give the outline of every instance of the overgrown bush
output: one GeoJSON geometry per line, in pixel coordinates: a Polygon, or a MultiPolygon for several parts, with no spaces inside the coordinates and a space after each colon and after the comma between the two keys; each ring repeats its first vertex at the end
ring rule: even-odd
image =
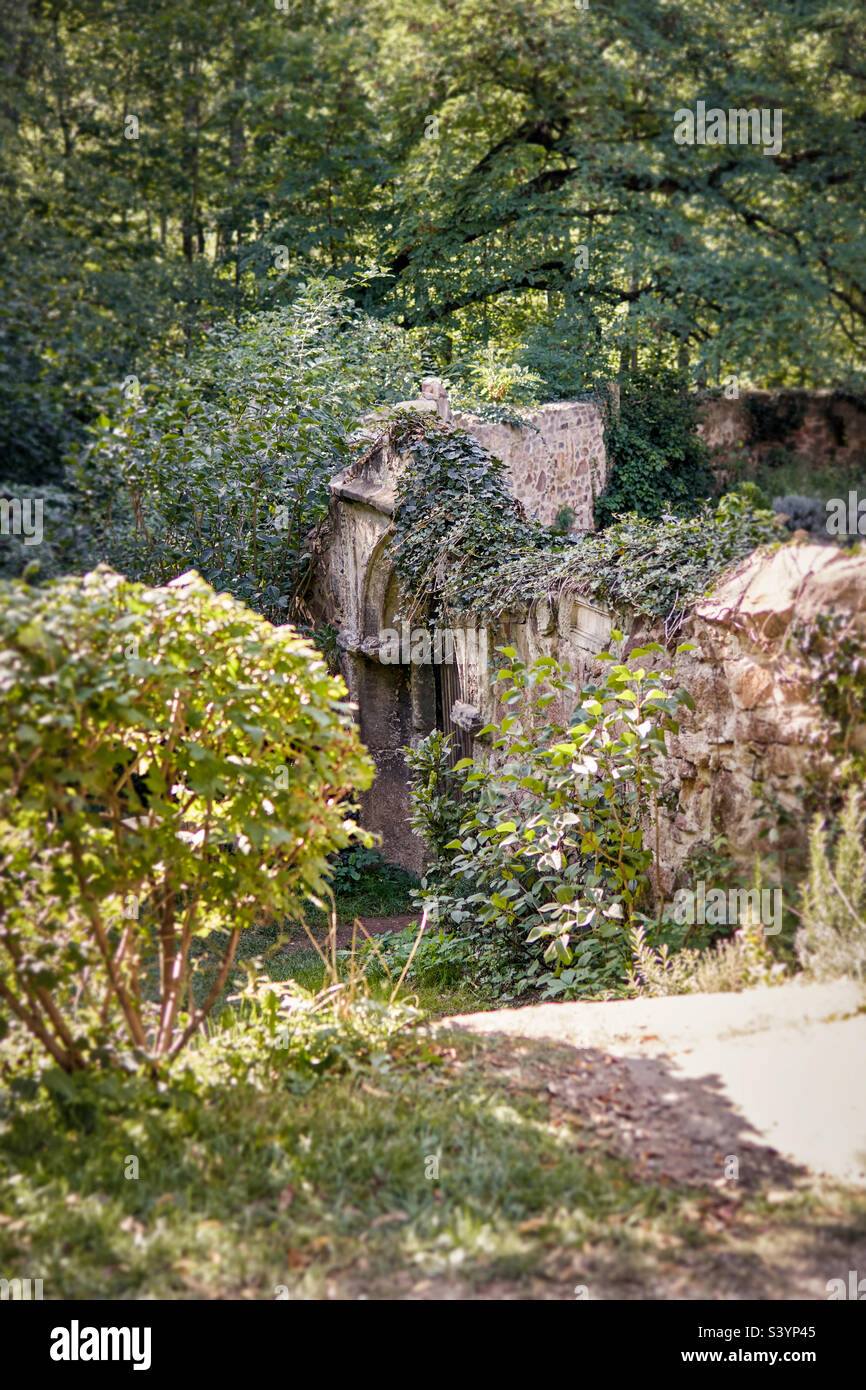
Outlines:
{"type": "Polygon", "coordinates": [[[421,366],[408,335],[359,313],[333,281],[316,281],[304,286],[290,306],[212,328],[203,347],[173,370],[107,393],[87,445],[78,452],[73,472],[82,512],[90,527],[95,555],[132,578],[160,584],[193,566],[214,586],[228,591],[278,623],[295,616],[309,575],[307,536],[327,508],[329,478],[348,458],[348,438],[365,409],[413,391],[421,366]]]}
{"type": "Polygon", "coordinates": [[[862,981],[866,978],[866,842],[864,836],[866,813],[862,792],[849,789],[842,809],[835,846],[831,846],[831,838],[820,817],[815,817],[810,834],[810,872],[802,893],[801,925],[795,939],[795,951],[805,971],[820,981],[850,975],[862,981]]]}
{"type": "Polygon", "coordinates": [[[429,987],[445,990],[467,980],[467,974],[478,972],[478,962],[471,935],[437,930],[430,925],[420,937],[418,925],[412,925],[401,931],[384,933],[361,945],[368,980],[374,981],[385,977],[396,979],[404,972],[407,985],[429,987]]]}
{"type": "Polygon", "coordinates": [[[0,579],[13,579],[27,575],[28,579],[42,581],[57,577],[75,567],[86,553],[87,539],[76,512],[76,497],[69,489],[49,484],[34,485],[5,478],[0,484],[0,505],[4,519],[0,534],[0,579]]]}
{"type": "Polygon", "coordinates": [[[815,536],[820,541],[831,542],[827,527],[827,511],[822,501],[818,498],[801,495],[774,496],[772,503],[773,511],[786,516],[786,525],[790,531],[804,530],[815,536]]]}
{"type": "Polygon", "coordinates": [[[675,372],[663,369],[649,369],[631,374],[622,385],[619,408],[608,408],[605,432],[606,454],[610,461],[609,482],[595,504],[595,522],[603,528],[621,514],[632,513],[655,520],[667,513],[693,515],[715,489],[707,449],[697,432],[698,408],[695,397],[689,393],[687,380],[675,372]]]}
{"type": "Polygon", "coordinates": [[[350,845],[333,857],[332,885],[339,921],[351,920],[360,915],[385,916],[411,911],[411,894],[418,884],[417,877],[399,866],[386,861],[380,851],[368,847],[369,837],[368,832],[360,832],[350,845]]]}
{"type": "Polygon", "coordinates": [[[788,532],[761,503],[756,487],[748,482],[690,517],[666,513],[658,521],[631,514],[598,532],[578,536],[552,532],[527,517],[511,492],[501,463],[465,432],[416,415],[391,423],[390,444],[408,460],[400,479],[391,552],[402,585],[407,617],[424,611],[429,619],[493,621],[504,613],[520,611],[542,596],[553,604],[571,593],[598,599],[617,611],[625,609],[656,619],[666,619],[675,631],[690,605],[702,598],[728,567],[763,544],[788,540],[788,532]]]}
{"type": "Polygon", "coordinates": [[[376,1054],[381,1056],[395,1036],[417,1022],[420,1016],[407,999],[383,1001],[372,997],[367,984],[367,965],[354,958],[341,979],[335,967],[320,990],[307,989],[295,980],[277,981],[250,971],[246,982],[230,1000],[233,1007],[223,1010],[210,1036],[222,1045],[217,1051],[203,1042],[187,1055],[190,1069],[254,1084],[277,1080],[304,1091],[326,1073],[357,1069],[376,1054]]]}
{"type": "Polygon", "coordinates": [[[466,759],[457,764],[478,799],[461,821],[459,836],[444,847],[453,854],[427,881],[427,911],[441,931],[470,935],[482,943],[513,993],[538,985],[548,997],[578,995],[621,986],[629,961],[628,928],[641,897],[651,891],[656,850],[660,756],[665,752],[665,733],[677,730],[676,716],[682,704],[692,705],[686,691],[673,688],[671,671],[647,669],[639,663],[649,655],[667,655],[657,643],[635,650],[625,662],[603,652],[611,665],[606,679],[576,692],[567,669],[544,657],[527,669],[511,647],[499,649],[509,663],[497,676],[503,703],[516,713],[489,727],[498,758],[496,765],[466,759]],[[568,724],[549,718],[552,701],[577,704],[568,724]]]}
{"type": "Polygon", "coordinates": [[[736,992],[746,988],[784,983],[787,973],[784,965],[776,960],[768,946],[762,924],[748,919],[739,925],[732,939],[719,941],[709,950],[685,949],[672,953],[666,943],[654,948],[648,943],[646,925],[636,922],[631,931],[631,945],[634,959],[631,981],[642,994],[660,996],[690,993],[736,992]]]}
{"type": "Polygon", "coordinates": [[[425,842],[435,864],[446,857],[446,846],[457,835],[468,804],[465,800],[466,766],[456,767],[452,763],[451,737],[435,729],[414,748],[404,748],[403,752],[410,777],[410,829],[425,842]]]}
{"type": "Polygon", "coordinates": [[[35,590],[22,583],[5,583],[0,601],[0,1000],[68,1073],[119,1056],[125,1046],[133,1065],[173,1058],[200,1026],[225,985],[241,930],[259,919],[302,915],[306,899],[326,893],[327,857],[357,830],[343,807],[348,795],[372,782],[373,767],[359,743],[340,680],[329,675],[322,659],[288,627],[277,629],[226,594],[218,595],[193,572],[162,588],[146,589],[102,567],[81,579],[65,579],[35,590]],[[192,961],[215,977],[205,997],[195,1001],[192,961]]]}

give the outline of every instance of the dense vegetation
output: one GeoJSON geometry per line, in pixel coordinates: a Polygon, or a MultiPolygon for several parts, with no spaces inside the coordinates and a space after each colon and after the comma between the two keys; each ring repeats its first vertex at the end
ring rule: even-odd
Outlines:
{"type": "Polygon", "coordinates": [[[858,234],[863,212],[864,36],[858,13],[828,0],[775,0],[757,10],[745,0],[700,0],[686,7],[659,0],[590,4],[433,1],[420,12],[413,0],[295,0],[281,7],[220,0],[193,7],[171,0],[35,4],[18,0],[0,18],[3,64],[0,283],[4,313],[0,413],[6,478],[57,480],[63,453],[99,411],[99,390],[192,349],[214,324],[287,303],[309,275],[335,275],[368,313],[425,330],[444,368],[533,373],[546,396],[568,395],[654,356],[717,385],[730,372],[744,384],[857,382],[863,370],[866,276],[858,234]],[[760,145],[687,146],[673,140],[674,113],[701,98],[711,105],[783,110],[783,149],[769,157],[760,145]]]}
{"type": "MultiPolygon", "coordinates": [[[[439,731],[406,752],[412,780],[412,826],[431,850],[423,881],[383,862],[357,815],[374,773],[334,664],[338,633],[307,600],[333,473],[389,436],[406,458],[389,540],[407,618],[489,621],[578,593],[663,625],[670,651],[687,609],[734,560],[788,537],[753,481],[721,490],[697,431],[694,386],[864,386],[866,269],[861,231],[866,146],[866,37],[860,13],[833,0],[589,0],[250,0],[7,0],[0,19],[0,1278],[45,1278],[47,1298],[474,1296],[577,1296],[588,1266],[614,1295],[654,1287],[708,1297],[769,1296],[753,1249],[822,1226],[820,1274],[856,1263],[838,1216],[863,1207],[848,1196],[797,1197],[792,1219],[763,1202],[771,1174],[755,1171],[749,1196],[634,1163],[631,1116],[610,1149],[607,1132],[557,1090],[573,1056],[429,1029],[429,1019],[513,1000],[604,998],[776,983],[798,965],[816,980],[866,973],[863,772],[864,649],[859,634],[820,618],[797,636],[839,765],[826,816],[813,821],[797,929],[770,948],[746,920],[727,932],[682,927],[662,901],[657,832],[666,739],[689,703],[660,644],[624,655],[617,628],[604,676],[581,689],[549,658],[528,668],[502,647],[491,759],[459,759],[439,731]],[[410,411],[369,412],[412,396],[428,372],[445,377],[453,404],[511,424],[540,400],[593,399],[604,407],[610,471],[592,535],[537,524],[512,497],[502,465],[467,434],[410,411]],[[781,114],[782,146],[677,144],[674,114],[698,102],[781,114]],[[39,497],[42,543],[9,519],[39,497]]],[[[695,873],[734,873],[723,834],[691,862],[695,873]]],[[[605,1116],[616,1111],[602,1059],[590,1055],[605,1116]]]]}
{"type": "Polygon", "coordinates": [[[65,1072],[126,1057],[147,1067],[175,1056],[201,1027],[229,976],[242,930],[257,921],[303,913],[307,899],[326,894],[327,855],[347,845],[355,827],[343,803],[371,783],[373,770],[342,699],[346,689],[289,627],[275,628],[227,595],[217,595],[194,574],[153,591],[132,584],[108,570],[38,588],[7,583],[0,596],[0,715],[7,733],[0,779],[0,867],[5,891],[0,933],[0,999],[65,1072]],[[198,1003],[190,982],[203,942],[216,962],[216,980],[198,1003]]]}

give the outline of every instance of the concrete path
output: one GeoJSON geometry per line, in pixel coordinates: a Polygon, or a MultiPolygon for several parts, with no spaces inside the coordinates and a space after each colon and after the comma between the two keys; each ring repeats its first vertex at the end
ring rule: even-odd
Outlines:
{"type": "MultiPolygon", "coordinates": [[[[554,1003],[459,1016],[442,1021],[442,1025],[476,1032],[556,1041],[596,1055],[601,1051],[620,1061],[616,1071],[628,1096],[628,1113],[639,1139],[662,1125],[668,1145],[677,1128],[689,1142],[698,1141],[725,1154],[737,1140],[762,1144],[815,1173],[866,1186],[866,998],[856,983],[841,981],[825,985],[796,983],[735,993],[582,1003],[554,1003]],[[719,1104],[703,1104],[700,1098],[717,1095],[719,1104]]],[[[564,1089],[588,1070],[585,1056],[576,1060],[574,1078],[563,1076],[564,1089]]]]}

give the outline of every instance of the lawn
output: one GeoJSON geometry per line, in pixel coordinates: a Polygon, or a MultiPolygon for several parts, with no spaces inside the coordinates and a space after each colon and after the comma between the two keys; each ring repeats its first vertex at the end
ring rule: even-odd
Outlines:
{"type": "Polygon", "coordinates": [[[561,1048],[440,1032],[410,1023],[387,1040],[326,1057],[307,1051],[216,1059],[214,1044],[203,1045],[169,1087],[117,1077],[17,1100],[3,1115],[0,1176],[0,1265],[9,1277],[41,1277],[51,1299],[459,1297],[505,1298],[822,1297],[825,1279],[852,1266],[866,1239],[866,1199],[843,1189],[778,1193],[756,1190],[735,1198],[723,1193],[637,1179],[615,1146],[557,1108],[548,1088],[570,1060],[561,1048]]]}

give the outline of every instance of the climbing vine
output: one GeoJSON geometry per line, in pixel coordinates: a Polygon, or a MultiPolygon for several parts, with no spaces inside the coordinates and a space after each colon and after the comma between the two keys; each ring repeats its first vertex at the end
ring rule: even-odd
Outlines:
{"type": "Polygon", "coordinates": [[[396,420],[391,432],[390,445],[409,460],[399,483],[391,552],[407,601],[407,618],[425,610],[432,620],[483,609],[486,593],[495,589],[495,575],[516,556],[527,557],[562,553],[567,543],[531,520],[509,490],[503,464],[488,453],[474,437],[454,427],[415,417],[396,420]]]}
{"type": "Polygon", "coordinates": [[[665,620],[674,632],[689,606],[704,596],[726,568],[762,544],[781,540],[787,534],[770,512],[759,507],[755,489],[749,483],[692,517],[664,516],[659,521],[628,514],[600,532],[580,535],[562,534],[562,527],[546,528],[528,517],[509,489],[504,466],[470,435],[449,425],[415,415],[398,417],[390,426],[388,443],[408,461],[398,485],[391,552],[404,594],[407,620],[423,614],[432,622],[471,616],[477,621],[493,621],[508,611],[521,611],[540,597],[556,602],[567,592],[596,599],[617,610],[626,608],[654,620],[665,620]]]}
{"type": "Polygon", "coordinates": [[[857,732],[866,720],[866,645],[856,623],[840,614],[818,614],[812,622],[797,625],[794,636],[817,694],[820,707],[828,722],[826,739],[828,751],[834,757],[840,787],[851,781],[862,781],[866,768],[866,756],[857,742],[857,732]]]}
{"type": "Polygon", "coordinates": [[[650,369],[632,374],[622,385],[620,402],[615,403],[608,394],[604,404],[606,453],[611,465],[606,488],[595,504],[595,523],[601,528],[609,525],[626,512],[657,520],[670,513],[684,516],[695,515],[715,489],[708,450],[698,433],[698,405],[681,374],[667,369],[650,369]]]}

